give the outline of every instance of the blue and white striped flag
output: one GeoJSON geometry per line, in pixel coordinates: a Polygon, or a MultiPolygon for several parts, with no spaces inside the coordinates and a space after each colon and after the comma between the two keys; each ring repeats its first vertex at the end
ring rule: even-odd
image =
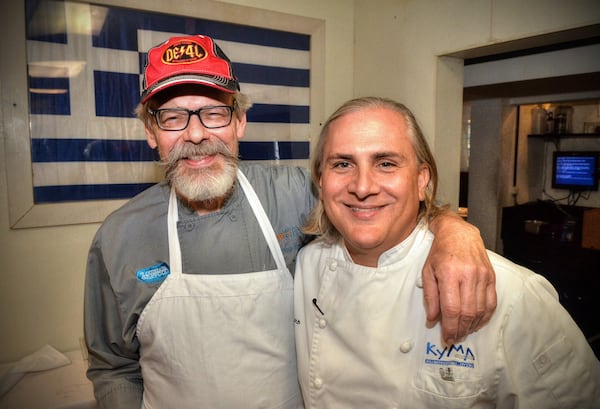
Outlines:
{"type": "Polygon", "coordinates": [[[246,135],[240,143],[241,160],[260,161],[283,161],[306,165],[309,154],[310,125],[309,120],[310,86],[310,35],[300,34],[201,19],[66,1],[26,0],[27,24],[27,50],[34,203],[44,203],[129,198],[163,178],[162,170],[156,165],[157,153],[147,146],[142,123],[134,117],[134,109],[139,100],[143,70],[148,49],[174,35],[191,34],[206,34],[212,36],[232,61],[243,92],[249,95],[254,104],[249,112],[246,135]]]}

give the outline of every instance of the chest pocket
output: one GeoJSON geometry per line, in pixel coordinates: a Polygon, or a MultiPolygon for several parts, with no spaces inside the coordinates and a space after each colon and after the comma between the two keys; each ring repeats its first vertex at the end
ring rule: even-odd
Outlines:
{"type": "Polygon", "coordinates": [[[422,398],[421,402],[427,402],[426,407],[438,407],[462,409],[473,407],[477,404],[477,408],[495,408],[494,397],[490,393],[490,388],[484,377],[477,373],[476,369],[456,368],[452,366],[432,365],[424,365],[413,380],[413,387],[417,389],[418,393],[422,398]]]}

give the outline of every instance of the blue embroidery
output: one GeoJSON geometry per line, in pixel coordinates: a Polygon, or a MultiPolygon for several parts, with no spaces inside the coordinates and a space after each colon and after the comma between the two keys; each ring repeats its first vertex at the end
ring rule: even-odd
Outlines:
{"type": "Polygon", "coordinates": [[[445,346],[442,350],[435,344],[428,341],[426,348],[426,354],[425,363],[435,365],[445,365],[465,367],[470,368],[474,368],[476,359],[474,352],[472,351],[470,347],[462,344],[453,344],[450,346],[445,346]]]}
{"type": "Polygon", "coordinates": [[[137,280],[144,283],[149,284],[153,284],[161,282],[171,273],[168,266],[165,262],[161,262],[161,263],[141,269],[136,272],[137,280]]]}

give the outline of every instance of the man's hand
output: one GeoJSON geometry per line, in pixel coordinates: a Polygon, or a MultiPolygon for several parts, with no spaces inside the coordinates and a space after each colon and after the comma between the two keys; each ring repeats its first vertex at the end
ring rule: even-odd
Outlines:
{"type": "Polygon", "coordinates": [[[496,307],[495,275],[478,229],[474,226],[465,222],[452,212],[446,211],[431,221],[430,226],[435,238],[422,272],[427,315],[429,321],[436,321],[441,313],[442,335],[445,342],[450,345],[482,327],[491,317],[496,307]]]}

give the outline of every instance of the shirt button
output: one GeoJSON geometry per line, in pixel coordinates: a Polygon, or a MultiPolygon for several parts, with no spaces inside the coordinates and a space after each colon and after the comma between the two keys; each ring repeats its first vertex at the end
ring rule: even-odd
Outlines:
{"type": "Polygon", "coordinates": [[[540,375],[545,373],[550,367],[551,369],[551,358],[545,354],[542,354],[533,361],[534,366],[536,370],[540,375]]]}
{"type": "Polygon", "coordinates": [[[403,353],[407,353],[411,351],[413,347],[413,345],[412,341],[408,340],[404,342],[403,342],[400,347],[400,351],[403,353]]]}
{"type": "Polygon", "coordinates": [[[237,216],[235,214],[231,214],[229,217],[232,222],[238,221],[237,220],[237,216]]]}
{"type": "Polygon", "coordinates": [[[324,319],[320,319],[319,322],[319,327],[322,329],[326,327],[327,325],[327,321],[324,319]]]}
{"type": "Polygon", "coordinates": [[[321,389],[322,385],[323,387],[323,382],[321,378],[315,378],[314,383],[315,388],[317,389],[321,389]]]}
{"type": "Polygon", "coordinates": [[[186,222],[184,227],[186,231],[190,231],[193,230],[194,226],[194,224],[190,222],[187,223],[186,222]]]}
{"type": "Polygon", "coordinates": [[[331,263],[330,261],[329,267],[330,271],[336,271],[338,265],[337,261],[332,261],[331,263]]]}

